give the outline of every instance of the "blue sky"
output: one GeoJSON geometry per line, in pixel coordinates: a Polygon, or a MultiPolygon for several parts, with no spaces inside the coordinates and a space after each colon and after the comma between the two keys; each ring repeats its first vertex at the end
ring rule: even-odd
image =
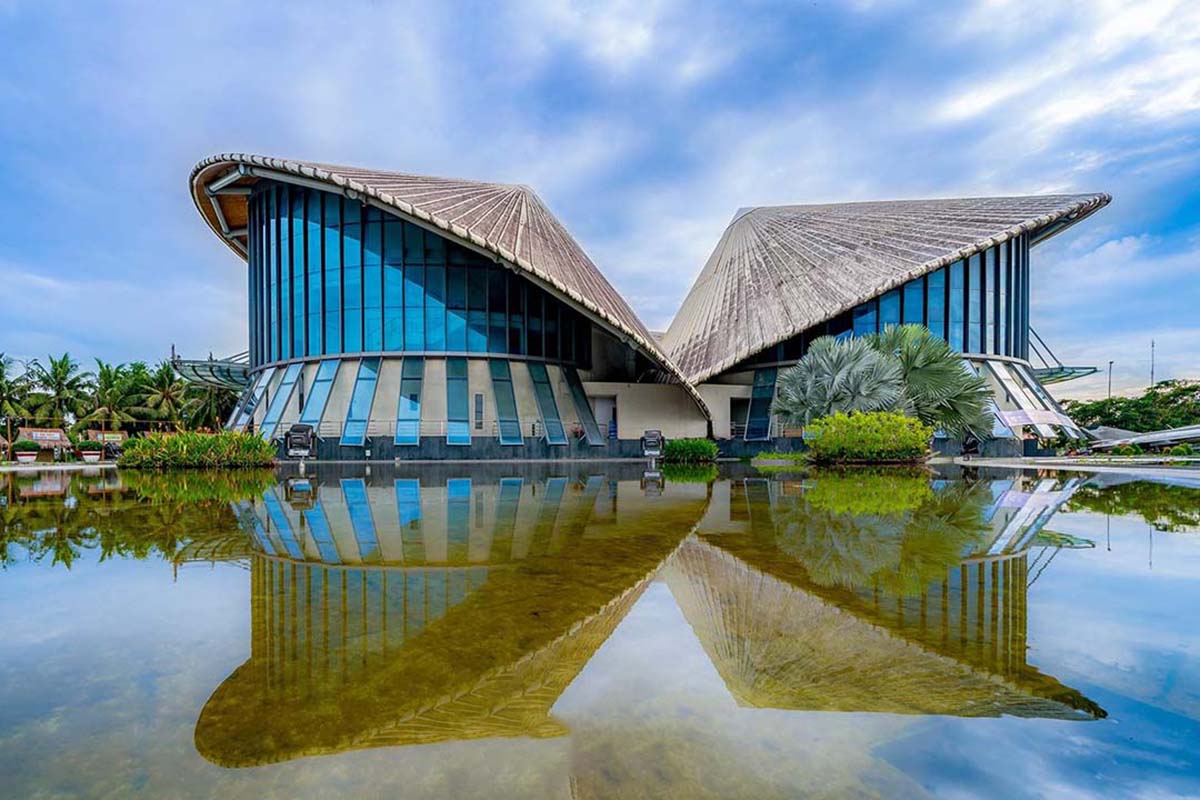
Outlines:
{"type": "MultiPolygon", "coordinates": [[[[1194,2],[956,2],[702,3],[644,0],[591,7],[553,0],[505,3],[72,3],[0,0],[0,212],[5,222],[0,240],[0,350],[24,358],[69,350],[80,359],[158,359],[174,344],[186,355],[224,354],[245,348],[244,268],[201,222],[186,190],[190,167],[209,153],[237,151],[450,176],[528,183],[537,190],[652,329],[665,327],[735,210],[746,205],[1105,190],[1116,198],[1110,207],[1036,251],[1034,325],[1065,362],[1103,364],[1112,358],[1118,391],[1148,383],[1150,339],[1157,340],[1158,377],[1200,377],[1200,6],[1194,2]]],[[[1063,386],[1064,395],[1103,394],[1103,376],[1063,386]]]]}

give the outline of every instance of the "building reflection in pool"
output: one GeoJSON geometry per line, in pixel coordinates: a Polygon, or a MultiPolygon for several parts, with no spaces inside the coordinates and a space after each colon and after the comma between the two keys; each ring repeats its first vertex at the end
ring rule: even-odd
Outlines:
{"type": "Polygon", "coordinates": [[[732,696],[743,706],[801,710],[1091,719],[1105,716],[1099,705],[1025,663],[1026,589],[1060,549],[1090,544],[1045,531],[1045,523],[1078,485],[1078,480],[930,481],[926,475],[828,475],[797,482],[753,478],[702,483],[671,482],[647,493],[637,473],[546,477],[536,473],[478,478],[321,473],[287,480],[233,506],[252,551],[223,553],[224,558],[248,558],[252,591],[251,657],[215,690],[197,721],[195,742],[204,757],[224,766],[246,766],[353,749],[499,736],[555,737],[569,732],[551,713],[555,702],[619,623],[651,580],[664,580],[732,696]]]}

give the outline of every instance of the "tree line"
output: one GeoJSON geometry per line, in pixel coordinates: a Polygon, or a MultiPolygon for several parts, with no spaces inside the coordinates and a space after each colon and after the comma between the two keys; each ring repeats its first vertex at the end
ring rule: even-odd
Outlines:
{"type": "Polygon", "coordinates": [[[68,352],[59,357],[48,356],[44,363],[37,358],[23,363],[0,352],[0,432],[22,426],[117,430],[219,430],[238,399],[232,390],[193,384],[181,379],[167,360],[152,367],[141,361],[117,364],[95,359],[95,371],[86,371],[68,352]]]}
{"type": "Polygon", "coordinates": [[[1112,397],[1089,401],[1064,400],[1063,404],[1066,411],[1076,423],[1085,428],[1104,426],[1141,433],[1200,424],[1200,380],[1169,380],[1156,383],[1140,395],[1131,397],[1112,397]]]}

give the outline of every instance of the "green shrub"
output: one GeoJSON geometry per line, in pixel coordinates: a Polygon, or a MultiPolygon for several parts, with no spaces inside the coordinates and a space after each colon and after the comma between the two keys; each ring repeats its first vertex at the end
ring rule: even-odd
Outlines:
{"type": "Polygon", "coordinates": [[[36,452],[42,449],[40,445],[36,442],[28,440],[18,440],[11,445],[11,449],[13,453],[22,452],[36,452]]]}
{"type": "Polygon", "coordinates": [[[667,463],[663,465],[662,472],[664,478],[669,482],[684,483],[710,483],[718,479],[718,467],[714,464],[667,463]]]}
{"type": "Polygon", "coordinates": [[[146,469],[183,468],[219,468],[268,467],[274,464],[276,448],[255,434],[227,431],[214,434],[190,432],[170,434],[151,434],[125,442],[118,464],[122,467],[146,469]]]}
{"type": "Polygon", "coordinates": [[[76,443],[76,449],[83,451],[97,451],[102,452],[105,446],[100,442],[89,440],[84,440],[76,443]]]}
{"type": "Polygon", "coordinates": [[[1194,455],[1193,447],[1186,443],[1182,443],[1173,447],[1168,451],[1169,455],[1176,456],[1186,457],[1194,455]]]}
{"type": "Polygon", "coordinates": [[[813,461],[827,463],[850,462],[911,462],[924,460],[927,456],[934,429],[915,418],[892,412],[864,412],[848,415],[840,413],[814,420],[807,428],[809,450],[813,461]]]}
{"type": "Polygon", "coordinates": [[[1125,444],[1113,448],[1111,452],[1114,455],[1128,457],[1144,455],[1144,452],[1141,447],[1136,444],[1125,444]]]}
{"type": "Polygon", "coordinates": [[[710,463],[716,461],[718,454],[718,447],[713,440],[696,438],[694,439],[684,439],[668,440],[664,449],[664,461],[671,463],[710,463]]]}

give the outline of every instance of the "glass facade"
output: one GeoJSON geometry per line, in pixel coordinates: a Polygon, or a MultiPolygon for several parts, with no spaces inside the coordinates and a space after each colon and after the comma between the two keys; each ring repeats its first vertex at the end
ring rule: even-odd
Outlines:
{"type": "Polygon", "coordinates": [[[519,420],[509,361],[500,359],[494,359],[489,362],[489,367],[497,413],[499,441],[503,445],[523,445],[523,438],[519,420]]]}
{"type": "Polygon", "coordinates": [[[439,353],[488,353],[540,358],[589,368],[591,355],[590,323],[573,309],[493,260],[372,206],[312,188],[260,180],[248,204],[250,348],[252,366],[325,355],[396,352],[439,353]]]}
{"type": "Polygon", "coordinates": [[[446,362],[447,422],[447,443],[451,445],[469,445],[471,441],[469,410],[470,406],[468,372],[468,366],[466,358],[448,358],[446,362]]]}
{"type": "Polygon", "coordinates": [[[264,440],[270,441],[273,437],[279,422],[296,386],[302,365],[298,363],[289,364],[283,375],[281,381],[269,403],[260,428],[260,434],[264,440]]]}
{"type": "Polygon", "coordinates": [[[564,378],[567,384],[588,445],[597,446],[605,444],[605,440],[601,433],[581,380],[576,369],[572,367],[562,367],[564,378]]]}
{"type": "Polygon", "coordinates": [[[750,404],[744,439],[748,441],[762,441],[770,438],[770,411],[775,392],[777,370],[773,367],[766,367],[755,371],[750,404]]]}
{"type": "Polygon", "coordinates": [[[403,360],[395,437],[393,442],[398,445],[418,445],[420,436],[420,415],[424,368],[424,359],[420,357],[408,357],[403,360]]]}
{"type": "Polygon", "coordinates": [[[567,445],[564,427],[560,416],[546,367],[543,363],[530,362],[528,367],[545,430],[545,437],[548,444],[555,445],[567,445]]]}
{"type": "Polygon", "coordinates": [[[322,361],[319,365],[310,392],[301,412],[299,423],[315,426],[320,425],[341,361],[334,359],[322,361]]]}
{"type": "Polygon", "coordinates": [[[1028,236],[1021,236],[965,260],[961,260],[905,283],[830,320],[763,351],[741,363],[746,366],[793,362],[802,357],[811,341],[825,335],[837,337],[875,333],[891,325],[906,324],[923,324],[958,351],[1028,358],[1028,236]]]}
{"type": "Polygon", "coordinates": [[[363,358],[360,363],[344,424],[341,440],[341,445],[362,446],[366,438],[368,423],[376,389],[380,364],[380,358],[363,358]]]}

